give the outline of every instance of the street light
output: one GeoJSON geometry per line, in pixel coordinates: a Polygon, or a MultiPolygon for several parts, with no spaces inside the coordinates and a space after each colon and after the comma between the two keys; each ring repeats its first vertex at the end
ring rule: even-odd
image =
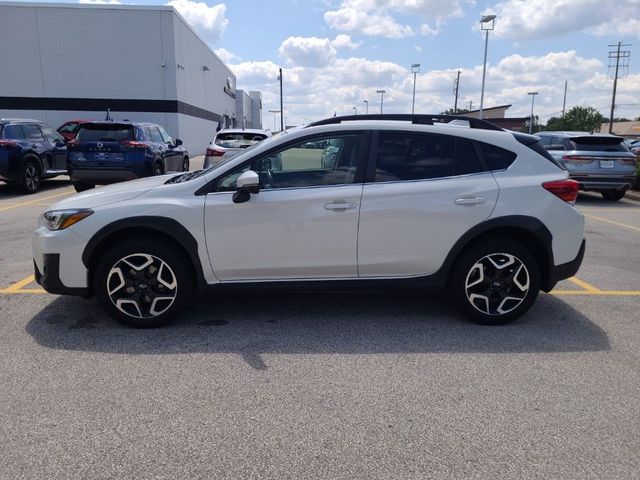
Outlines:
{"type": "Polygon", "coordinates": [[[353,106],[355,107],[352,107],[354,111],[354,115],[358,116],[357,115],[357,107],[353,106]]]}
{"type": "Polygon", "coordinates": [[[496,15],[483,15],[480,22],[481,24],[481,30],[485,30],[485,44],[484,55],[483,72],[482,79],[481,96],[479,114],[479,118],[483,120],[483,105],[485,84],[486,68],[487,59],[488,39],[489,31],[494,29],[494,24],[496,15]]]}
{"type": "Polygon", "coordinates": [[[368,100],[363,100],[363,101],[365,105],[365,113],[368,114],[368,102],[369,104],[368,100]]]}
{"type": "Polygon", "coordinates": [[[416,74],[420,72],[420,65],[421,64],[415,63],[411,65],[411,72],[412,72],[414,76],[413,87],[412,108],[412,114],[414,114],[415,99],[416,79],[416,74]]]}
{"type": "Polygon", "coordinates": [[[382,89],[378,90],[375,92],[381,94],[381,101],[380,112],[382,115],[383,111],[383,103],[384,93],[386,93],[386,90],[382,89]]]}
{"type": "Polygon", "coordinates": [[[539,92],[528,92],[527,94],[532,96],[531,111],[530,121],[529,130],[529,134],[532,134],[532,130],[534,118],[533,116],[534,108],[534,103],[535,95],[539,94],[537,93],[539,92]]]}

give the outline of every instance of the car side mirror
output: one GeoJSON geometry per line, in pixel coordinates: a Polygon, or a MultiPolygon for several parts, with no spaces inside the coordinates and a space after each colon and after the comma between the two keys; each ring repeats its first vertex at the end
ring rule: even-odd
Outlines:
{"type": "Polygon", "coordinates": [[[242,203],[246,202],[250,199],[250,195],[259,193],[260,185],[260,180],[258,174],[251,170],[242,173],[238,178],[236,182],[236,191],[233,196],[233,203],[242,203]]]}
{"type": "Polygon", "coordinates": [[[175,142],[175,146],[179,146],[183,144],[183,141],[180,139],[175,139],[174,144],[175,142]]]}
{"type": "Polygon", "coordinates": [[[65,141],[56,140],[54,144],[56,147],[60,148],[65,146],[67,142],[65,141]]]}

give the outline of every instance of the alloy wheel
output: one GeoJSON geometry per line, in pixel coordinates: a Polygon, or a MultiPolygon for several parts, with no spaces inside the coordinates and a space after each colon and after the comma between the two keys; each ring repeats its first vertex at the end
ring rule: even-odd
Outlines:
{"type": "Polygon", "coordinates": [[[525,299],[530,289],[530,275],[524,263],[514,255],[505,253],[493,253],[483,257],[473,265],[466,276],[465,287],[466,297],[473,307],[482,313],[488,315],[504,315],[514,311],[525,299]]]}
{"type": "Polygon", "coordinates": [[[30,192],[33,192],[37,190],[39,183],[38,168],[32,163],[28,163],[25,168],[24,173],[24,179],[25,185],[30,192]]]}
{"type": "Polygon", "coordinates": [[[178,286],[175,273],[167,263],[155,256],[143,253],[134,253],[118,260],[110,270],[107,279],[107,292],[110,299],[117,309],[131,317],[144,319],[160,316],[169,309],[176,299],[178,286]]]}

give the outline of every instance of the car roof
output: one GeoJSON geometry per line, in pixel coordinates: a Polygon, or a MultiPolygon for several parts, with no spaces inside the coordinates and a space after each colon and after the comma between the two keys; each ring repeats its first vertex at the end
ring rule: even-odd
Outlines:
{"type": "Polygon", "coordinates": [[[44,124],[46,123],[40,120],[21,118],[0,118],[0,123],[6,124],[7,123],[31,123],[44,124]]]}
{"type": "Polygon", "coordinates": [[[216,135],[224,133],[242,133],[259,134],[268,135],[269,133],[268,131],[261,129],[252,129],[232,128],[226,128],[228,129],[223,129],[219,131],[218,131],[216,135]]]}

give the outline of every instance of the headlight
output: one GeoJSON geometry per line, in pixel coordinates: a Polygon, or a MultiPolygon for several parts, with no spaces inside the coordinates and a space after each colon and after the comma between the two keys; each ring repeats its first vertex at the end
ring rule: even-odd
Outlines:
{"type": "Polygon", "coordinates": [[[67,228],[94,213],[94,211],[90,209],[69,209],[65,210],[54,210],[45,212],[42,217],[43,223],[48,229],[53,231],[62,230],[67,228]]]}

